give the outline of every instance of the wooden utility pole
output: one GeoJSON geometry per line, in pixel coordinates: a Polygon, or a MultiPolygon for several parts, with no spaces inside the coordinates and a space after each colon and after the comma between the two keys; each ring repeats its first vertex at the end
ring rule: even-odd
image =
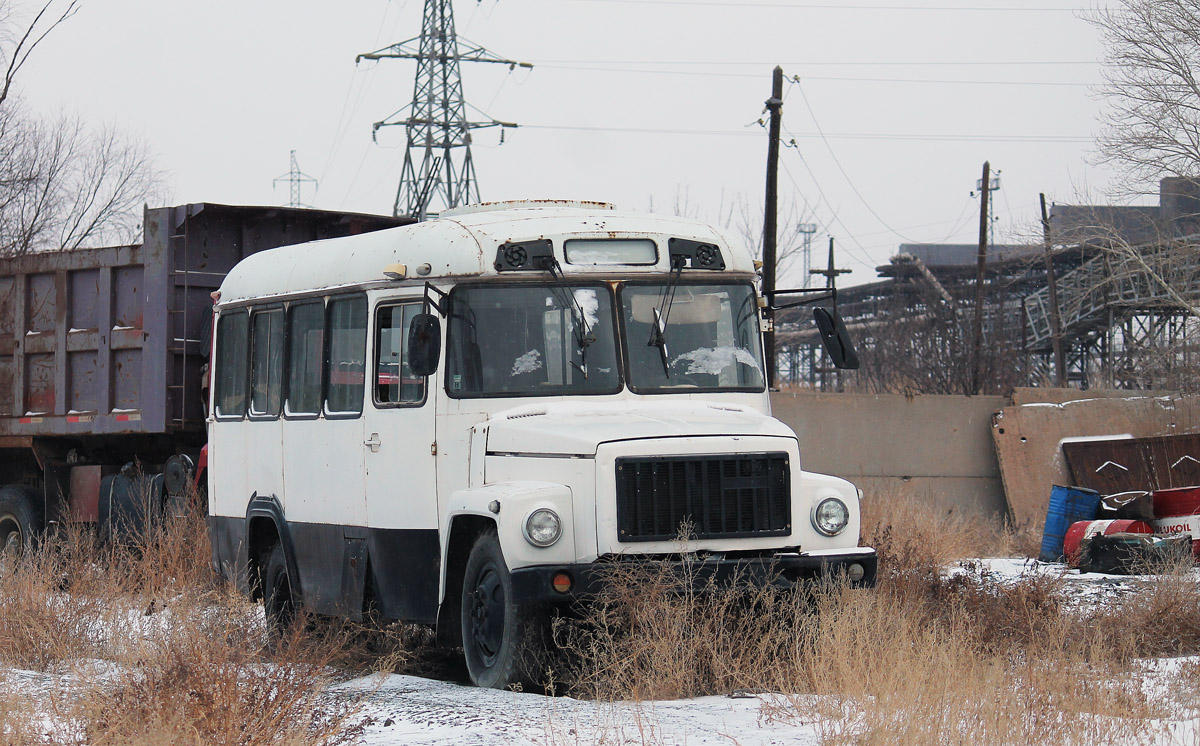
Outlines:
{"type": "MultiPolygon", "coordinates": [[[[770,115],[764,223],[763,262],[763,278],[762,289],[765,295],[776,290],[777,224],[779,146],[781,127],[783,84],[783,72],[781,66],[775,66],[772,77],[772,95],[765,103],[770,115]]],[[[776,389],[776,367],[774,323],[774,312],[768,308],[766,312],[770,330],[764,334],[764,350],[767,369],[767,383],[769,389],[776,389]]]]}
{"type": "Polygon", "coordinates": [[[1066,386],[1066,367],[1062,335],[1060,311],[1057,294],[1056,278],[1052,255],[1052,244],[1050,226],[1050,220],[1047,209],[1045,195],[1040,193],[1041,218],[1044,235],[1044,258],[1048,284],[1053,351],[1055,364],[1055,386],[1060,387],[1066,386]]]}
{"type": "Polygon", "coordinates": [[[975,294],[973,341],[971,363],[971,379],[968,394],[978,394],[982,386],[982,352],[984,289],[988,237],[989,217],[990,163],[985,161],[983,165],[980,191],[981,195],[981,202],[979,228],[979,247],[977,257],[977,270],[975,294]]]}

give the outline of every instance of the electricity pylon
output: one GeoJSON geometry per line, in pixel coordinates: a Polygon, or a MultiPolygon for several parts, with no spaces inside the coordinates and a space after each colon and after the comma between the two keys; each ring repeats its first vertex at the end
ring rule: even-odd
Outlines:
{"type": "Polygon", "coordinates": [[[403,125],[406,131],[407,148],[393,211],[394,215],[424,219],[435,196],[447,208],[479,202],[480,198],[470,148],[472,130],[490,127],[517,127],[514,123],[492,120],[477,122],[468,121],[460,71],[460,61],[495,63],[530,68],[531,64],[502,58],[464,39],[461,44],[456,34],[451,0],[426,0],[421,36],[358,56],[356,61],[390,58],[413,59],[418,63],[411,104],[373,125],[373,139],[381,127],[403,125]],[[419,155],[420,167],[414,163],[419,155]]]}
{"type": "Polygon", "coordinates": [[[317,180],[300,170],[296,156],[296,150],[290,150],[290,167],[289,172],[274,179],[272,184],[276,185],[281,181],[288,181],[290,190],[289,207],[308,207],[301,201],[301,194],[302,188],[305,183],[317,184],[317,180]]]}

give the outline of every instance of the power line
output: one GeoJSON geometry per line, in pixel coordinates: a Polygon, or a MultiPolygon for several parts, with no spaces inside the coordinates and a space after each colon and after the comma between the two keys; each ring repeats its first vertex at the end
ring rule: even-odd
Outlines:
{"type": "MultiPolygon", "coordinates": [[[[804,159],[800,157],[800,161],[809,175],[821,198],[830,210],[831,222],[835,222],[841,227],[843,232],[858,248],[861,253],[859,256],[851,256],[852,259],[868,269],[874,269],[874,263],[859,241],[839,217],[831,202],[828,198],[816,177],[804,159]]],[[[780,166],[798,193],[803,193],[787,165],[786,161],[781,161],[780,166]]],[[[828,234],[833,232],[829,230],[829,224],[822,226],[828,234]]]]}
{"type": "MultiPolygon", "coordinates": [[[[1050,135],[994,135],[875,133],[831,133],[807,132],[797,133],[789,132],[790,136],[796,138],[814,138],[871,140],[934,141],[1061,143],[1090,143],[1094,140],[1089,137],[1050,135]]],[[[760,137],[759,133],[735,130],[629,127],[579,125],[522,124],[521,129],[531,129],[642,134],[760,137]]]]}
{"type": "Polygon", "coordinates": [[[1064,12],[1075,13],[1087,11],[1089,8],[1073,7],[1037,7],[975,6],[912,6],[845,4],[832,4],[785,2],[772,3],[760,2],[734,2],[715,0],[555,0],[557,2],[635,4],[640,5],[654,4],[659,5],[699,7],[720,7],[790,9],[906,11],[934,11],[1031,12],[1064,12]]]}
{"type": "Polygon", "coordinates": [[[805,94],[797,76],[789,80],[799,92],[812,121],[818,132],[829,154],[848,185],[863,205],[879,222],[884,227],[901,237],[911,242],[914,241],[890,226],[873,208],[863,196],[856,186],[837,156],[824,134],[813,109],[805,94]]]}
{"type": "Polygon", "coordinates": [[[750,61],[720,61],[709,58],[701,60],[633,60],[557,59],[531,60],[535,65],[583,64],[700,66],[742,66],[763,67],[779,64],[792,68],[808,67],[877,66],[885,67],[906,66],[950,66],[954,67],[973,66],[1048,66],[1063,65],[1096,66],[1100,64],[1095,60],[1044,60],[1040,61],[1026,60],[994,61],[964,60],[951,61],[947,60],[929,61],[866,61],[862,60],[844,61],[795,61],[782,63],[750,61]]]}
{"type": "MultiPolygon", "coordinates": [[[[1103,84],[1099,81],[1092,82],[1082,81],[1017,80],[945,79],[913,78],[883,78],[856,76],[832,76],[804,75],[806,80],[837,82],[878,83],[894,84],[898,83],[921,84],[949,84],[1015,86],[1085,87],[1093,87],[1103,84]]],[[[689,76],[711,78],[716,77],[749,79],[762,77],[758,74],[731,72],[716,72],[696,70],[672,70],[612,67],[597,67],[580,65],[535,63],[545,68],[559,70],[611,73],[629,73],[655,75],[689,76]]]]}

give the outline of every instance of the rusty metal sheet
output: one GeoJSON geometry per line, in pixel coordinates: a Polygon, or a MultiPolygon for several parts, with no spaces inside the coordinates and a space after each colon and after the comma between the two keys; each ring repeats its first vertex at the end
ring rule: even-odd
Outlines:
{"type": "Polygon", "coordinates": [[[1174,436],[1064,443],[1063,450],[1074,480],[1074,484],[1107,493],[1130,490],[1155,490],[1200,485],[1200,434],[1187,434],[1174,436]]]}
{"type": "Polygon", "coordinates": [[[83,522],[94,523],[99,521],[99,499],[103,467],[98,465],[72,466],[70,473],[70,492],[68,496],[69,518],[72,522],[83,522]]]}
{"type": "Polygon", "coordinates": [[[1063,442],[1062,448],[1071,476],[1071,485],[1094,490],[1103,494],[1140,490],[1153,491],[1151,468],[1145,449],[1138,439],[1125,438],[1113,440],[1093,440],[1081,442],[1063,442]]]}

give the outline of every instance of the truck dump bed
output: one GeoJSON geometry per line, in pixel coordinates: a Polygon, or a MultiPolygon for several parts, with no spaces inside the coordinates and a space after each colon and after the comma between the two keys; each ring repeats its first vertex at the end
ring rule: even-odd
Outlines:
{"type": "Polygon", "coordinates": [[[15,445],[31,436],[133,433],[152,434],[203,430],[202,367],[207,359],[212,296],[231,267],[249,254],[279,246],[370,231],[411,223],[411,219],[292,208],[231,206],[204,203],[146,210],[142,245],[38,253],[0,260],[0,445],[15,445]]]}

